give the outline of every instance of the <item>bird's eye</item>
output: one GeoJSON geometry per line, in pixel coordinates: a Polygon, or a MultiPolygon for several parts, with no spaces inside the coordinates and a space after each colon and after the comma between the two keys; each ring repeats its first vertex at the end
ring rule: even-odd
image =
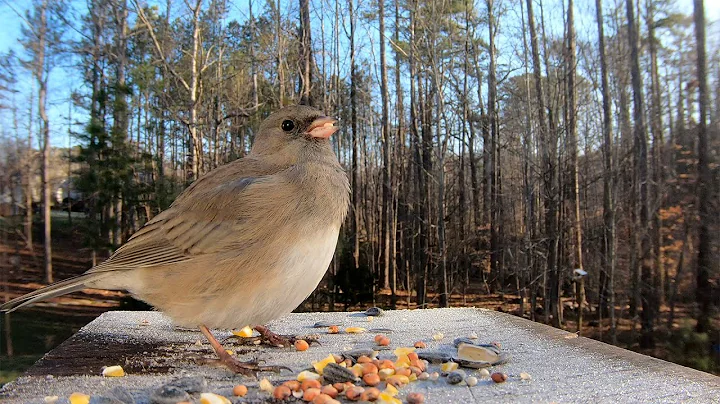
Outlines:
{"type": "Polygon", "coordinates": [[[281,126],[284,131],[288,132],[293,130],[295,126],[295,123],[291,120],[284,120],[281,126]]]}

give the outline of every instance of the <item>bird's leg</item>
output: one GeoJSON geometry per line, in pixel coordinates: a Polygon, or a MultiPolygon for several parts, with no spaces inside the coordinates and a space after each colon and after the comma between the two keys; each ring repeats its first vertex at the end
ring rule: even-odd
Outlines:
{"type": "Polygon", "coordinates": [[[231,356],[222,346],[219,341],[215,338],[207,327],[203,325],[199,326],[200,330],[210,343],[222,364],[223,364],[235,373],[239,373],[248,376],[256,376],[256,373],[260,371],[268,371],[279,372],[283,369],[291,371],[293,370],[284,366],[262,366],[256,361],[243,362],[231,356]]]}
{"type": "Polygon", "coordinates": [[[254,330],[260,333],[262,339],[271,345],[281,347],[289,347],[293,345],[297,340],[302,339],[309,343],[309,344],[316,343],[319,345],[318,336],[314,335],[308,335],[300,337],[292,335],[288,336],[280,335],[273,332],[266,327],[261,325],[257,325],[259,326],[254,326],[254,330]]]}

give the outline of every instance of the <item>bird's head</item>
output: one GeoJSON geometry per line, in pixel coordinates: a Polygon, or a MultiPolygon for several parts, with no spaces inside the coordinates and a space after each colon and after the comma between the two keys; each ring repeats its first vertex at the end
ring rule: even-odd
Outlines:
{"type": "Polygon", "coordinates": [[[320,111],[311,107],[299,105],[284,108],[271,114],[261,124],[252,149],[253,154],[284,156],[288,158],[296,158],[304,154],[319,151],[330,151],[329,142],[329,137],[339,129],[336,125],[337,120],[326,116],[320,111]]]}

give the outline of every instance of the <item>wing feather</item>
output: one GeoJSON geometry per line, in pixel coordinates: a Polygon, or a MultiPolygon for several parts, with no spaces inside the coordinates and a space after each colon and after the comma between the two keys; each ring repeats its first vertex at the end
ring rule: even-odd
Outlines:
{"type": "Polygon", "coordinates": [[[106,261],[91,269],[88,273],[101,272],[158,266],[187,261],[201,255],[219,251],[223,246],[238,230],[239,218],[237,213],[244,201],[252,197],[252,185],[272,180],[278,169],[264,165],[250,159],[244,159],[215,170],[197,181],[177,198],[171,207],[157,216],[140,229],[106,261]],[[227,209],[228,200],[233,204],[232,209],[227,209]]]}

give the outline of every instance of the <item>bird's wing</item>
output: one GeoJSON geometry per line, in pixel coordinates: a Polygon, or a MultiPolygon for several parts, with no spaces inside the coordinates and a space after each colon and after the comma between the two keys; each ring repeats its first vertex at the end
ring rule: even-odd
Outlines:
{"type": "Polygon", "coordinates": [[[253,187],[262,184],[271,184],[278,181],[277,174],[279,168],[246,158],[214,170],[194,183],[182,193],[178,197],[171,207],[154,218],[139,230],[107,260],[87,272],[92,273],[157,266],[187,261],[201,255],[220,251],[236,236],[244,205],[249,205],[256,197],[253,187]]]}

